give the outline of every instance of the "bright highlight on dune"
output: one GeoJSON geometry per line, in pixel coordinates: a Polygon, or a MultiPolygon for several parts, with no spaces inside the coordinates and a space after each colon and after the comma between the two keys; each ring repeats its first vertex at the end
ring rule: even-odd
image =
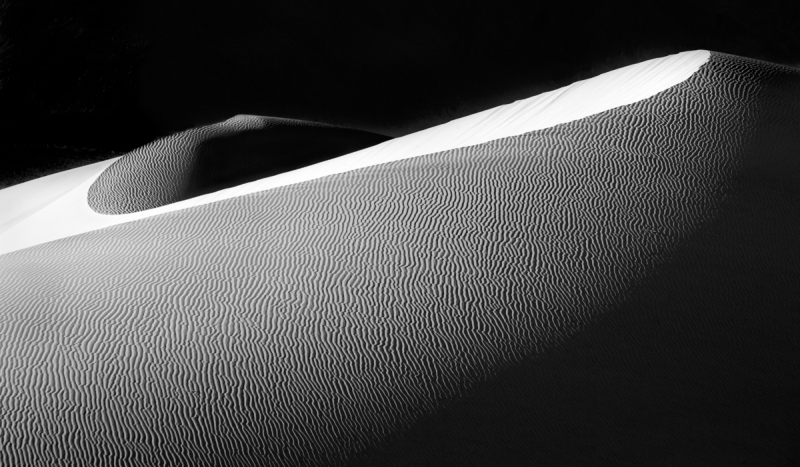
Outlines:
{"type": "MultiPolygon", "coordinates": [[[[389,162],[483,143],[502,138],[519,135],[579,119],[650,97],[687,79],[709,59],[708,51],[694,51],[651,60],[623,68],[550,92],[482,112],[311,166],[211,193],[139,212],[110,216],[97,214],[87,202],[92,186],[105,170],[118,162],[114,159],[53,176],[53,184],[47,176],[0,192],[0,204],[17,206],[0,214],[0,254],[106,227],[291,184],[389,162]],[[47,197],[48,203],[37,202],[41,197],[47,197]]],[[[212,128],[190,131],[153,144],[174,148],[174,153],[180,153],[195,144],[199,134],[206,132],[218,133],[243,124],[247,129],[262,126],[257,117],[236,117],[220,125],[220,131],[212,128]]],[[[151,184],[145,179],[140,185],[166,186],[164,172],[182,178],[177,174],[189,170],[189,158],[175,156],[179,166],[166,169],[159,164],[151,168],[158,182],[151,184]]],[[[135,160],[147,152],[148,147],[124,157],[135,160]]],[[[179,199],[176,195],[161,194],[168,201],[179,199]]],[[[121,196],[136,197],[136,193],[122,191],[121,196]]],[[[147,202],[132,200],[147,208],[147,202]]]]}
{"type": "MultiPolygon", "coordinates": [[[[764,452],[741,441],[762,434],[756,415],[789,411],[776,396],[791,392],[778,362],[796,364],[797,296],[785,285],[800,276],[800,218],[791,215],[800,205],[800,71],[725,54],[695,51],[640,63],[567,87],[295,170],[190,198],[195,174],[179,164],[194,164],[203,157],[194,135],[176,136],[158,147],[195,148],[167,162],[186,184],[159,185],[157,173],[141,188],[123,176],[148,167],[141,152],[1,191],[0,203],[16,205],[0,219],[0,297],[0,422],[0,465],[332,465],[358,461],[404,441],[413,449],[429,438],[464,439],[470,454],[484,439],[462,428],[484,416],[492,433],[509,424],[532,426],[529,437],[485,447],[493,453],[535,444],[544,455],[563,455],[543,439],[550,432],[576,446],[589,425],[605,431],[602,409],[569,413],[570,400],[551,405],[523,420],[518,407],[537,408],[537,388],[573,380],[593,398],[646,407],[623,423],[659,427],[653,440],[638,432],[633,443],[650,446],[661,460],[709,433],[725,432],[724,441],[755,457],[764,452]],[[516,396],[475,414],[457,404],[477,391],[490,400],[497,375],[526,382],[516,396]],[[559,358],[565,363],[545,381],[523,374],[522,366],[559,358]],[[670,416],[691,412],[691,402],[699,406],[700,435],[670,416]],[[617,335],[596,334],[603,324],[623,316],[637,317],[617,335]],[[737,396],[747,400],[756,416],[730,410],[737,396]],[[668,347],[656,348],[658,328],[669,325],[668,347]],[[125,193],[151,193],[150,199],[125,201],[125,193]],[[593,360],[607,344],[612,350],[607,360],[593,360]],[[657,377],[661,368],[678,368],[666,378],[657,377]],[[614,400],[616,388],[635,388],[614,400]],[[635,367],[640,355],[656,355],[635,367]],[[741,392],[741,381],[758,381],[741,392]],[[734,353],[735,365],[719,357],[734,353]],[[95,209],[130,213],[100,214],[95,209]]],[[[240,117],[219,126],[262,125],[259,117],[240,117]]],[[[408,464],[435,457],[438,446],[408,460],[408,464]]],[[[358,144],[368,146],[370,135],[347,133],[358,144]]],[[[773,416],[767,434],[787,431],[773,416]]],[[[274,122],[278,127],[300,125],[311,133],[315,124],[274,122]]]]}
{"type": "Polygon", "coordinates": [[[103,214],[127,214],[156,208],[242,184],[339,156],[386,141],[387,137],[370,133],[303,121],[265,117],[237,116],[219,124],[206,126],[156,141],[121,158],[102,172],[90,187],[87,196],[89,205],[93,210],[103,214]]]}

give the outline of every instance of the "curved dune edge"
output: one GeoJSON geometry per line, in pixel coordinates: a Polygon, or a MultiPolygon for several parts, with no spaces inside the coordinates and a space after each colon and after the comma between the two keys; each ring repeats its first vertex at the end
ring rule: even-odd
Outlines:
{"type": "Polygon", "coordinates": [[[151,142],[124,155],[102,173],[89,188],[87,199],[89,206],[98,213],[108,215],[124,215],[153,209],[234,187],[328,160],[385,142],[391,138],[378,134],[309,121],[252,115],[238,115],[225,121],[185,131],[151,142]]]}
{"type": "MultiPolygon", "coordinates": [[[[442,414],[458,423],[444,437],[464,440],[470,457],[485,438],[463,438],[462,423],[447,406],[485,383],[507,386],[496,376],[523,358],[545,362],[626,309],[641,320],[598,336],[600,351],[612,350],[610,367],[583,353],[583,366],[555,361],[562,372],[524,379],[522,411],[503,407],[486,427],[495,432],[523,417],[534,435],[490,444],[486,464],[523,464],[491,460],[532,443],[553,460],[558,439],[541,440],[537,431],[565,440],[565,453],[585,452],[573,428],[586,426],[627,435],[634,445],[656,443],[660,452],[629,465],[649,465],[676,451],[689,452],[701,441],[716,452],[753,435],[788,440],[793,432],[762,421],[797,418],[792,405],[776,401],[796,393],[796,380],[770,391],[797,366],[796,280],[800,265],[798,205],[800,74],[743,58],[714,54],[706,66],[685,82],[647,100],[546,130],[376,166],[200,206],[49,243],[0,257],[0,322],[0,380],[14,382],[0,387],[3,465],[331,465],[406,431],[428,414],[442,414]],[[589,395],[588,419],[537,396],[538,379],[562,394],[564,376],[577,376],[577,395],[589,395]],[[607,407],[612,414],[633,403],[632,417],[606,420],[602,395],[645,379],[607,407]],[[702,425],[665,423],[664,412],[684,420],[690,394],[702,425]],[[709,443],[709,432],[738,423],[746,429],[709,443]],[[552,410],[561,424],[537,427],[537,409],[552,410]],[[682,371],[699,357],[711,357],[690,379],[682,371]],[[648,328],[659,330],[672,345],[654,346],[648,328]],[[629,363],[648,350],[656,354],[633,368],[629,363]],[[750,407],[755,418],[739,418],[750,407]]],[[[602,437],[603,449],[569,465],[585,465],[627,449],[602,437]]],[[[507,393],[490,390],[490,398],[508,401],[507,393]]],[[[767,442],[759,444],[757,455],[774,451],[767,442]]],[[[425,455],[399,465],[417,465],[425,455]]],[[[462,466],[471,462],[427,462],[462,466]]],[[[574,391],[563,402],[572,408],[574,391]]],[[[685,455],[670,464],[687,464],[685,455]]]]}
{"type": "Polygon", "coordinates": [[[0,213],[0,232],[3,232],[33,215],[45,207],[76,188],[86,181],[94,178],[120,157],[67,170],[0,190],[0,203],[4,207],[0,213]]]}
{"type": "MultiPolygon", "coordinates": [[[[165,206],[130,214],[108,216],[97,213],[87,204],[88,189],[105,169],[115,162],[118,158],[87,166],[76,172],[63,185],[75,187],[45,206],[20,201],[41,190],[46,181],[59,174],[32,181],[0,192],[0,205],[19,205],[15,212],[25,211],[25,220],[11,221],[6,213],[0,214],[0,226],[9,225],[0,232],[0,255],[43,243],[153,216],[357,169],[442,151],[475,145],[506,137],[516,136],[584,118],[607,110],[641,101],[688,79],[708,61],[711,52],[699,50],[685,52],[632,65],[540,95],[484,111],[318,164],[165,206]]],[[[13,219],[21,219],[18,213],[13,219]]]]}

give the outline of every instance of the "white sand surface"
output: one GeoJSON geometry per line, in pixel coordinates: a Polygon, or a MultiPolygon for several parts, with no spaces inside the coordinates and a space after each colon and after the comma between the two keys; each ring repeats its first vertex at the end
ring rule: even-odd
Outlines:
{"type": "Polygon", "coordinates": [[[550,92],[478,113],[321,163],[154,209],[124,215],[103,215],[92,210],[87,203],[87,192],[94,181],[115,159],[41,178],[0,191],[0,203],[4,208],[0,215],[0,254],[71,236],[168,212],[179,210],[343,172],[451,149],[466,147],[502,138],[515,136],[584,118],[614,108],[634,103],[652,96],[688,79],[707,61],[710,55],[708,51],[700,50],[681,53],[628,66],[550,92]]]}
{"type": "MultiPolygon", "coordinates": [[[[360,164],[354,155],[244,187],[280,186],[56,240],[0,256],[0,465],[336,465],[383,451],[388,459],[366,460],[362,465],[487,465],[510,453],[499,465],[530,464],[592,465],[600,458],[622,458],[624,465],[650,465],[666,459],[677,465],[730,453],[725,466],[747,458],[752,465],[775,465],[791,458],[792,421],[798,418],[796,371],[800,354],[797,279],[800,275],[800,159],[800,75],[796,70],[714,52],[689,79],[646,99],[553,127],[416,157],[400,148],[426,132],[401,141],[397,160],[378,150],[366,151],[369,166],[298,183],[290,181],[360,164]],[[468,458],[435,458],[449,449],[468,458]]],[[[59,216],[55,205],[86,188],[76,188],[40,211],[59,216]]],[[[137,216],[93,216],[102,220],[137,216]]],[[[502,126],[487,116],[485,126],[502,126]]]]}
{"type": "Polygon", "coordinates": [[[16,224],[41,210],[49,204],[60,198],[70,191],[80,186],[88,180],[93,180],[101,172],[118,158],[108,160],[68,170],[40,178],[7,188],[0,191],[0,204],[3,208],[0,212],[0,232],[4,232],[16,224]]]}

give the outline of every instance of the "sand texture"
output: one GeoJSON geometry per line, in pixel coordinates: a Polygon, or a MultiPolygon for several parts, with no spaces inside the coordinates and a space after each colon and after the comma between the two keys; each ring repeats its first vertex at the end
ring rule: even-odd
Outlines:
{"type": "MultiPolygon", "coordinates": [[[[788,420],[799,415],[790,368],[797,368],[800,261],[800,75],[796,70],[715,53],[692,76],[650,97],[544,129],[351,170],[156,215],[36,245],[0,256],[0,465],[321,465],[361,461],[368,465],[514,464],[569,465],[678,462],[731,457],[763,462],[787,460],[783,440],[791,436],[788,420]],[[625,420],[607,421],[622,412],[625,420]]],[[[140,204],[121,195],[94,207],[127,212],[186,196],[171,187],[140,204]]],[[[97,187],[118,186],[126,181],[112,164],[108,182],[97,187]]]]}
{"type": "MultiPolygon", "coordinates": [[[[627,66],[569,86],[491,109],[341,156],[308,166],[145,210],[137,210],[141,207],[187,197],[187,182],[194,180],[193,167],[217,167],[222,156],[233,154],[250,168],[261,158],[253,146],[275,148],[276,143],[298,134],[319,135],[328,140],[331,136],[314,124],[304,122],[299,129],[284,120],[280,128],[268,127],[264,121],[276,120],[264,117],[243,117],[159,141],[133,153],[115,169],[106,170],[115,160],[92,165],[79,178],[73,176],[74,188],[67,193],[47,194],[56,199],[8,228],[0,228],[0,254],[106,227],[304,181],[385,163],[483,143],[511,136],[515,136],[569,122],[650,97],[689,78],[709,57],[709,51],[698,50],[672,55],[627,66]],[[101,214],[91,207],[88,199],[98,210],[115,211],[116,215],[101,214]],[[135,186],[126,179],[128,175],[141,183],[135,186]],[[203,155],[212,155],[210,163],[202,163],[203,155]],[[210,151],[203,141],[214,140],[210,151]],[[164,171],[170,173],[176,180],[165,179],[164,171]],[[100,185],[94,182],[101,178],[106,181],[100,185]],[[101,200],[109,206],[102,207],[97,204],[101,200]],[[203,131],[212,133],[203,138],[203,131]],[[165,150],[173,147],[174,154],[165,150]]],[[[20,185],[12,194],[0,189],[0,204],[10,204],[29,197],[41,197],[42,186],[48,183],[44,178],[20,185]]],[[[292,149],[283,154],[312,154],[317,144],[304,140],[311,150],[292,149]]],[[[0,227],[6,223],[6,213],[0,210],[0,227]]],[[[353,134],[357,141],[363,141],[366,136],[359,132],[353,134]]]]}
{"type": "Polygon", "coordinates": [[[243,115],[219,123],[183,132],[154,142],[120,158],[100,175],[89,188],[87,197],[89,206],[101,214],[124,214],[151,209],[256,180],[333,158],[384,142],[389,138],[376,134],[305,121],[243,115]]]}

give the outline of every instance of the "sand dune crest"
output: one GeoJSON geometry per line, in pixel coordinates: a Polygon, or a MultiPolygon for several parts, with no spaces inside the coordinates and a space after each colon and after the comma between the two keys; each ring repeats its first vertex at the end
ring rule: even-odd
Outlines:
{"type": "Polygon", "coordinates": [[[126,214],[155,208],[256,180],[330,159],[384,142],[389,138],[380,135],[311,122],[278,118],[241,115],[220,123],[186,131],[154,142],[120,158],[104,171],[90,187],[87,196],[89,206],[97,212],[105,214],[126,214]]]}
{"type": "MultiPolygon", "coordinates": [[[[798,211],[800,173],[797,162],[800,80],[797,70],[715,53],[688,78],[647,98],[544,129],[321,176],[93,230],[0,256],[0,402],[1,464],[16,465],[327,465],[379,453],[383,442],[425,431],[424,421],[523,362],[544,361],[620,312],[641,312],[642,320],[623,328],[626,346],[613,348],[610,365],[591,367],[580,379],[587,391],[601,391],[609,367],[642,383],[649,407],[688,411],[694,402],[706,428],[742,427],[721,440],[764,462],[764,451],[745,445],[751,434],[788,437],[786,424],[741,423],[724,388],[748,381],[756,414],[796,413],[780,368],[796,366],[797,299],[785,285],[800,276],[800,218],[784,214],[798,211]],[[679,369],[702,357],[712,362],[731,353],[739,360],[733,365],[711,365],[703,369],[725,368],[718,377],[683,382],[695,392],[681,392],[654,376],[663,367],[673,368],[672,379],[685,378],[679,369]],[[659,349],[637,333],[669,324],[669,337],[682,342],[659,349]],[[760,343],[776,352],[742,352],[748,333],[724,334],[732,326],[744,327],[760,343]],[[728,297],[771,304],[758,310],[733,307],[728,297]],[[625,374],[626,365],[640,354],[657,356],[625,374]],[[777,274],[765,258],[782,257],[777,274]],[[727,235],[745,227],[759,235],[727,235]],[[769,248],[751,240],[771,235],[769,248]]],[[[566,439],[564,452],[536,437],[482,448],[498,458],[508,452],[578,456],[568,448],[582,426],[606,427],[602,419],[563,410],[576,423],[559,433],[566,439]]],[[[676,444],[635,432],[637,444],[655,446],[652,461],[699,444],[698,437],[683,437],[684,426],[668,423],[655,432],[676,444]]],[[[464,438],[468,453],[477,451],[481,441],[444,423],[443,439],[464,438]]],[[[512,403],[496,417],[530,424],[544,417],[520,415],[512,403]]],[[[650,411],[634,411],[627,424],[646,424],[650,411]]],[[[409,463],[439,455],[423,452],[409,463]]],[[[477,416],[462,410],[464,424],[477,416]]],[[[520,398],[536,408],[523,388],[520,398]]],[[[571,366],[557,369],[571,376],[571,366]]]]}

